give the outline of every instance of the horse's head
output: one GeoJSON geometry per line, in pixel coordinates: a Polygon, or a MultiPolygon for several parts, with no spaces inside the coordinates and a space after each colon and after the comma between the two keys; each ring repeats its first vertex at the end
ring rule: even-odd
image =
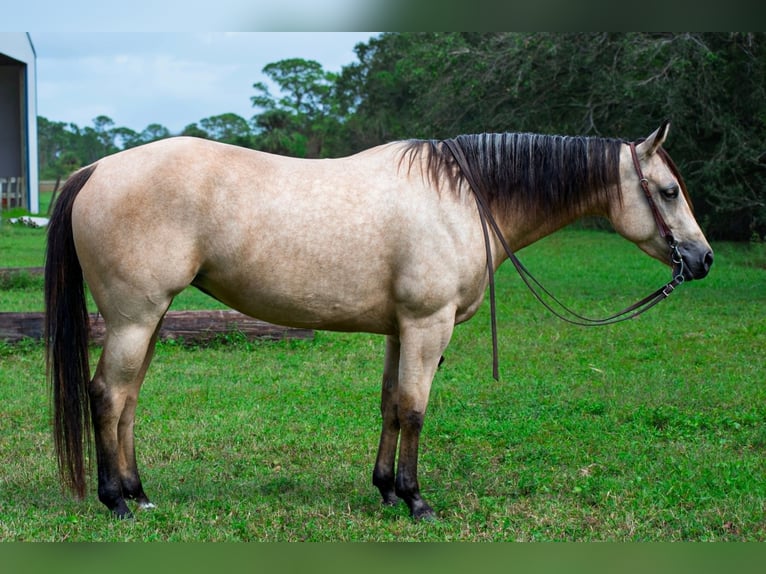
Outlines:
{"type": "Polygon", "coordinates": [[[694,216],[684,183],[673,162],[661,147],[667,136],[669,125],[667,121],[647,138],[633,147],[629,144],[622,146],[620,162],[621,201],[611,202],[609,217],[616,230],[651,256],[673,267],[674,275],[681,273],[686,280],[705,278],[713,262],[713,252],[694,216]]]}

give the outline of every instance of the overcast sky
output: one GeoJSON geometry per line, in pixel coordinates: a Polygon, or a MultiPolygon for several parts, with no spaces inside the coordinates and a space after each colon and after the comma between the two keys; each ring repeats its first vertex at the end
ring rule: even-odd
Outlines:
{"type": "Polygon", "coordinates": [[[232,112],[249,120],[257,110],[251,107],[252,83],[267,80],[261,71],[266,64],[293,57],[316,60],[328,71],[338,72],[343,66],[357,61],[353,46],[378,34],[367,32],[139,32],[29,32],[37,55],[37,94],[38,114],[52,121],[76,123],[80,127],[91,126],[93,118],[102,115],[110,117],[116,125],[140,132],[150,124],[160,123],[176,134],[186,126],[207,117],[232,112]]]}

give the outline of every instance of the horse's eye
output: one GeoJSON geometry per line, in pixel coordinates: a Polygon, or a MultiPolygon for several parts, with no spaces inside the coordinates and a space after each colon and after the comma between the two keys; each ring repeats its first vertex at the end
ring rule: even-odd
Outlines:
{"type": "Polygon", "coordinates": [[[668,199],[673,199],[677,197],[679,193],[679,187],[674,184],[668,187],[661,188],[660,191],[663,196],[668,199]]]}

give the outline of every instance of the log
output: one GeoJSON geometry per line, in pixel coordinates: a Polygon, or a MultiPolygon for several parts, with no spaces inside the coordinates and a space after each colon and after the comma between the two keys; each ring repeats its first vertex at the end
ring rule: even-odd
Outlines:
{"type": "MultiPolygon", "coordinates": [[[[159,336],[161,340],[182,340],[189,343],[203,343],[228,334],[241,333],[247,340],[264,339],[270,340],[293,339],[312,339],[314,334],[314,330],[279,326],[253,318],[232,310],[216,310],[214,311],[171,311],[167,313],[161,327],[159,336]]],[[[0,339],[9,342],[17,342],[25,338],[42,339],[44,329],[44,314],[40,312],[0,312],[0,339]]],[[[90,314],[90,342],[97,345],[103,344],[105,329],[103,318],[96,314],[90,314]]]]}

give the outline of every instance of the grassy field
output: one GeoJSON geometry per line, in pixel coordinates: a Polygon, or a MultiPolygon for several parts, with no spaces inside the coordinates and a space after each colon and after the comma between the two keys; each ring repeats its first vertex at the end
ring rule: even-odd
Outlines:
{"type": "MultiPolygon", "coordinates": [[[[488,304],[468,323],[458,327],[434,383],[421,446],[420,487],[441,518],[433,523],[415,523],[404,506],[383,508],[370,479],[379,433],[378,403],[384,341],[376,336],[319,332],[312,341],[250,342],[233,337],[204,348],[161,343],[141,395],[137,419],[137,445],[145,488],[159,508],[138,513],[133,521],[115,521],[95,498],[94,476],[87,501],[77,501],[60,491],[53,454],[41,344],[0,345],[0,540],[52,541],[393,541],[766,541],[766,319],[766,252],[761,245],[715,244],[716,262],[708,279],[681,286],[668,300],[636,320],[614,326],[589,329],[567,325],[550,315],[529,295],[509,264],[498,275],[501,381],[492,380],[488,304]]],[[[520,252],[523,262],[553,291],[582,312],[601,316],[626,306],[668,280],[669,271],[617,236],[603,232],[564,230],[520,252]]],[[[0,266],[42,265],[43,231],[3,226],[0,230],[0,266]]],[[[42,309],[41,281],[28,277],[0,288],[0,311],[42,309]]],[[[174,308],[211,308],[216,303],[197,292],[184,292],[174,308]]]]}

